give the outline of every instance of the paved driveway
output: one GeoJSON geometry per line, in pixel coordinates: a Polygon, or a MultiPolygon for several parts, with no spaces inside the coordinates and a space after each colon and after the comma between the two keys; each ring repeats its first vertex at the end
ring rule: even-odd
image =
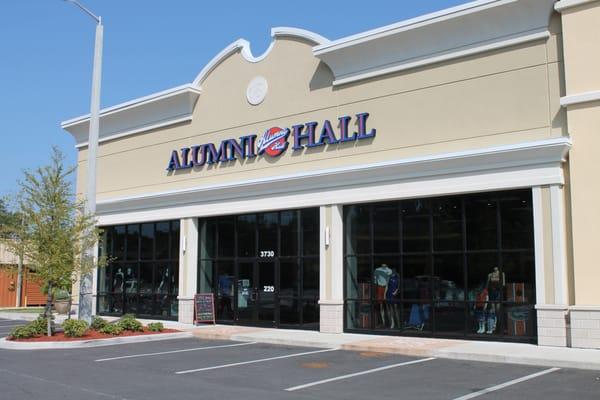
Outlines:
{"type": "MultiPolygon", "coordinates": [[[[0,398],[13,400],[28,399],[204,399],[378,399],[531,399],[560,400],[574,398],[581,400],[600,398],[600,371],[585,371],[514,365],[409,357],[388,354],[269,345],[250,342],[213,341],[192,338],[186,339],[67,350],[19,351],[0,350],[0,398]]],[[[0,325],[8,323],[0,319],[0,325]]]]}

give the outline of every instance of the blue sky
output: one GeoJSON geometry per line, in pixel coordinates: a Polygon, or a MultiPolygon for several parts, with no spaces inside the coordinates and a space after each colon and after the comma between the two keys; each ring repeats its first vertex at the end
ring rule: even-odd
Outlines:
{"type": "MultiPolygon", "coordinates": [[[[309,29],[330,39],[335,39],[467,2],[463,0],[429,0],[411,1],[399,0],[339,1],[333,0],[273,1],[137,0],[81,0],[84,4],[103,19],[105,30],[101,105],[105,107],[192,81],[203,66],[227,45],[239,38],[248,39],[255,55],[261,54],[270,44],[270,27],[287,26],[309,29]]],[[[1,147],[0,168],[0,196],[14,194],[23,169],[47,164],[52,145],[58,146],[65,154],[70,165],[75,163],[76,153],[72,137],[60,128],[60,122],[89,112],[94,30],[94,21],[64,0],[2,0],[0,6],[0,128],[1,147]]]]}

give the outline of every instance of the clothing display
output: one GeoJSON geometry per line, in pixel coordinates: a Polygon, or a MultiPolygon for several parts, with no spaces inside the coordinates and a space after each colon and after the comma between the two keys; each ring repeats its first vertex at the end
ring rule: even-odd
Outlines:
{"type": "Polygon", "coordinates": [[[388,301],[396,300],[395,299],[399,292],[399,287],[400,281],[399,276],[398,274],[394,272],[390,277],[385,295],[385,299],[388,301]]]}

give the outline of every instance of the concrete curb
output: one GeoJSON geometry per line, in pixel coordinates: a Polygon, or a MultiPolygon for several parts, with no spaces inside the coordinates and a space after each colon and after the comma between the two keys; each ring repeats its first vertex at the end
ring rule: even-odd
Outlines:
{"type": "MultiPolygon", "coordinates": [[[[468,342],[448,340],[434,340],[424,343],[418,342],[412,343],[410,338],[403,344],[383,343],[372,337],[368,341],[363,337],[348,335],[341,335],[337,337],[307,337],[308,335],[296,335],[286,331],[271,332],[267,331],[239,332],[202,332],[194,331],[194,337],[210,340],[229,340],[243,342],[253,342],[302,347],[327,348],[338,348],[342,350],[361,352],[374,352],[403,355],[414,357],[432,357],[444,359],[515,364],[548,367],[554,367],[593,370],[600,370],[600,350],[554,348],[520,344],[488,342],[468,342]]],[[[379,338],[388,341],[390,337],[379,338]]]]}
{"type": "Polygon", "coordinates": [[[9,341],[4,338],[0,339],[0,349],[17,350],[38,350],[61,349],[88,348],[133,343],[150,342],[155,341],[190,338],[193,337],[192,332],[178,332],[176,333],[168,333],[149,335],[138,336],[120,337],[105,339],[88,340],[68,342],[21,342],[9,341]]]}

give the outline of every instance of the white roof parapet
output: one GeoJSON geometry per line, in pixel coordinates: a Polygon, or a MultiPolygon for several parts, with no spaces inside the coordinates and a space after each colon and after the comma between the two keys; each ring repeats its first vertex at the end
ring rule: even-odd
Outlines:
{"type": "MultiPolygon", "coordinates": [[[[242,56],[249,62],[258,62],[265,58],[272,48],[277,37],[293,37],[308,41],[314,45],[327,44],[329,40],[320,35],[303,29],[287,27],[276,27],[271,30],[272,41],[268,49],[261,55],[257,57],[253,56],[249,42],[243,39],[237,40],[225,48],[219,53],[202,69],[193,82],[116,105],[101,110],[100,115],[101,121],[99,143],[175,124],[192,120],[192,113],[197,100],[201,93],[200,85],[209,74],[222,62],[237,51],[241,51],[242,56]]],[[[76,141],[76,147],[81,148],[87,146],[90,114],[61,122],[61,127],[73,135],[76,141]]]]}
{"type": "Polygon", "coordinates": [[[313,48],[313,53],[331,68],[335,76],[334,85],[338,85],[413,68],[467,56],[531,41],[544,39],[549,37],[548,27],[555,0],[479,0],[422,16],[318,45],[313,48]]]}
{"type": "Polygon", "coordinates": [[[310,42],[316,45],[323,45],[329,43],[329,40],[324,37],[313,32],[298,28],[286,27],[276,27],[271,30],[272,41],[266,51],[261,56],[254,56],[251,50],[250,43],[244,39],[238,39],[226,47],[211,60],[200,72],[194,80],[192,85],[199,88],[201,84],[212,71],[221,63],[237,51],[241,51],[242,56],[249,62],[254,63],[263,60],[270,52],[275,42],[276,38],[281,37],[292,37],[302,39],[310,42]]]}
{"type": "MultiPolygon", "coordinates": [[[[99,141],[100,143],[121,137],[134,134],[191,120],[194,107],[201,92],[199,88],[193,87],[190,83],[142,97],[101,110],[100,115],[101,119],[99,141]]],[[[89,128],[90,114],[62,122],[61,127],[71,133],[75,139],[77,148],[87,146],[89,128]]]]}

